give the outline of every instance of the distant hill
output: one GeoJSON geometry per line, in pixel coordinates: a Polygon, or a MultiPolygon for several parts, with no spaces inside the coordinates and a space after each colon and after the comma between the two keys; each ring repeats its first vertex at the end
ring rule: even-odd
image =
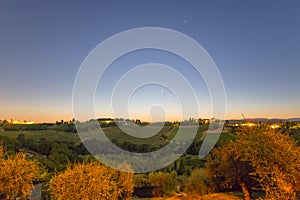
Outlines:
{"type": "MultiPolygon", "coordinates": [[[[250,121],[254,122],[255,121],[260,122],[258,121],[263,122],[265,123],[269,121],[272,123],[277,123],[281,121],[281,122],[296,121],[300,121],[300,118],[290,118],[286,119],[280,118],[270,118],[272,119],[266,118],[247,118],[245,119],[246,121],[250,121]]],[[[244,121],[244,119],[230,119],[229,121],[232,123],[237,123],[243,121],[244,121]]]]}

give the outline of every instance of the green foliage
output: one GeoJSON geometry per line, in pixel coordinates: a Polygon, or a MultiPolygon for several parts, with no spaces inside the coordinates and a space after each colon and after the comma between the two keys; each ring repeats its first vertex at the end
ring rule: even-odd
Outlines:
{"type": "Polygon", "coordinates": [[[253,181],[250,174],[253,170],[248,161],[244,161],[239,154],[239,149],[237,149],[236,143],[232,141],[228,141],[228,142],[219,147],[214,148],[212,154],[208,157],[208,161],[206,166],[207,170],[207,174],[212,188],[217,191],[222,191],[231,189],[239,184],[243,189],[244,194],[251,197],[251,188],[253,181]]]}
{"type": "Polygon", "coordinates": [[[15,154],[15,152],[16,152],[20,149],[20,145],[17,141],[16,143],[16,140],[7,136],[4,136],[0,135],[0,141],[2,141],[2,143],[6,148],[7,153],[10,154],[15,154]]]}
{"type": "Polygon", "coordinates": [[[233,186],[235,183],[239,183],[245,195],[256,182],[259,189],[263,189],[266,193],[266,197],[272,199],[291,199],[295,198],[296,191],[299,191],[300,175],[300,151],[299,147],[292,138],[285,134],[263,127],[245,128],[235,136],[235,141],[229,141],[219,148],[214,149],[208,160],[207,166],[208,174],[211,180],[216,186],[223,187],[233,186]]]}
{"type": "Polygon", "coordinates": [[[136,174],[133,176],[133,180],[134,186],[138,187],[149,186],[150,184],[148,177],[148,175],[144,174],[136,174]]]}
{"type": "MultiPolygon", "coordinates": [[[[151,137],[147,138],[140,138],[131,136],[125,133],[120,129],[118,127],[114,127],[104,128],[103,130],[108,138],[112,141],[117,145],[126,150],[132,151],[135,152],[146,152],[152,149],[156,149],[167,144],[167,141],[164,140],[162,135],[166,134],[171,130],[174,128],[170,126],[165,126],[157,134],[151,137]]],[[[152,130],[156,130],[155,126],[152,130]]]]}
{"type": "Polygon", "coordinates": [[[4,156],[5,154],[5,150],[0,141],[0,197],[7,199],[26,199],[27,195],[30,194],[31,190],[33,187],[33,179],[39,178],[39,169],[37,164],[33,161],[26,160],[24,153],[18,153],[13,156],[8,155],[4,156]]]}
{"type": "Polygon", "coordinates": [[[39,131],[6,131],[0,132],[0,136],[8,137],[8,138],[16,140],[18,138],[19,134],[24,134],[25,138],[27,139],[31,139],[35,142],[39,142],[39,140],[43,138],[48,141],[51,142],[73,142],[78,143],[81,141],[78,135],[77,134],[59,131],[51,130],[43,130],[39,131]]]}
{"type": "Polygon", "coordinates": [[[290,199],[295,198],[296,192],[300,190],[300,149],[293,139],[291,139],[288,135],[272,130],[257,129],[251,130],[249,129],[242,132],[237,138],[236,142],[243,156],[243,160],[248,160],[255,170],[251,174],[263,189],[265,190],[267,198],[286,199],[290,199]]]}
{"type": "MultiPolygon", "coordinates": [[[[112,199],[130,199],[133,191],[133,184],[132,179],[133,173],[127,173],[110,168],[101,164],[100,162],[94,161],[95,162],[83,163],[79,163],[68,166],[64,172],[58,173],[53,176],[50,182],[50,189],[51,193],[55,199],[101,199],[105,200],[112,199]]],[[[130,167],[128,165],[124,164],[122,168],[130,171],[130,167]]]]}
{"type": "Polygon", "coordinates": [[[2,129],[6,131],[44,131],[49,130],[60,131],[76,133],[76,129],[74,124],[72,123],[60,123],[54,124],[50,123],[32,124],[15,124],[3,123],[1,126],[2,129]]]}
{"type": "Polygon", "coordinates": [[[60,145],[58,144],[54,144],[51,151],[49,156],[47,160],[48,160],[48,169],[50,172],[59,171],[63,171],[66,167],[70,163],[75,161],[75,156],[73,152],[65,145],[64,144],[60,145]]]}
{"type": "Polygon", "coordinates": [[[197,194],[202,195],[208,194],[210,191],[210,187],[209,189],[207,178],[205,169],[195,169],[187,179],[185,182],[185,190],[184,188],[185,193],[197,194]]]}
{"type": "Polygon", "coordinates": [[[296,141],[299,146],[300,144],[300,128],[296,129],[292,129],[288,132],[290,132],[290,136],[296,141]]]}
{"type": "Polygon", "coordinates": [[[69,163],[74,162],[82,162],[89,153],[81,142],[78,136],[72,133],[60,132],[45,131],[31,132],[24,131],[18,132],[11,131],[9,132],[1,132],[0,137],[4,139],[4,143],[8,148],[8,154],[14,154],[20,150],[24,151],[29,152],[40,162],[42,168],[46,169],[48,172],[52,173],[55,171],[60,171],[64,170],[69,163]]]}
{"type": "Polygon", "coordinates": [[[174,172],[169,173],[157,172],[151,172],[149,175],[149,181],[152,186],[156,186],[160,187],[161,190],[159,191],[154,191],[154,195],[157,196],[159,196],[170,195],[176,191],[176,188],[178,184],[177,179],[177,173],[173,171],[174,172]]]}

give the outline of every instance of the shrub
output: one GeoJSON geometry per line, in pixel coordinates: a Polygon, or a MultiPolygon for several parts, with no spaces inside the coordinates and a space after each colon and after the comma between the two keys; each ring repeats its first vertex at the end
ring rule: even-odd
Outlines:
{"type": "Polygon", "coordinates": [[[159,186],[156,188],[160,191],[154,191],[154,196],[159,196],[170,195],[176,191],[177,183],[178,185],[177,178],[177,173],[174,171],[170,173],[156,172],[151,172],[149,175],[149,181],[152,186],[159,186]],[[159,188],[161,189],[158,189],[159,188]]]}
{"type": "Polygon", "coordinates": [[[195,194],[199,194],[202,195],[207,194],[210,192],[209,188],[207,184],[207,179],[205,169],[194,169],[191,174],[187,179],[185,183],[185,190],[184,188],[185,193],[195,194]]]}
{"type": "Polygon", "coordinates": [[[7,156],[6,160],[4,157],[5,152],[3,147],[0,142],[0,196],[4,197],[7,199],[13,199],[17,198],[24,199],[31,193],[31,189],[34,187],[33,183],[33,179],[38,177],[39,173],[39,169],[37,165],[34,161],[30,161],[26,160],[24,153],[19,153],[14,156],[7,156]]]}
{"type": "MultiPolygon", "coordinates": [[[[57,199],[124,199],[128,199],[131,197],[133,190],[133,183],[132,181],[133,173],[122,172],[108,167],[103,165],[98,162],[94,161],[89,163],[81,163],[77,164],[69,165],[65,171],[57,174],[53,176],[50,182],[50,190],[52,195],[57,199]]],[[[130,167],[126,164],[127,169],[130,167]]]]}

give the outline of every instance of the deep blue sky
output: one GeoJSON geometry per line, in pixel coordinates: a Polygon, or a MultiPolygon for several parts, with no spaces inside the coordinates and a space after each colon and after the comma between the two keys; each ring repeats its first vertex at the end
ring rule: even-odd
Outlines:
{"type": "MultiPolygon", "coordinates": [[[[207,51],[218,66],[224,81],[227,97],[227,118],[241,118],[241,112],[248,117],[300,117],[300,36],[300,1],[293,1],[140,1],[39,1],[0,1],[0,119],[8,118],[44,121],[54,121],[63,118],[67,120],[72,118],[72,90],[76,74],[83,60],[96,45],[107,38],[122,31],[134,28],[151,26],[170,28],[181,32],[191,37],[200,43],[207,51]]],[[[159,63],[159,56],[152,52],[148,53],[148,58],[144,51],[138,63],[154,60],[159,63]]],[[[143,107],[143,98],[151,102],[147,95],[147,87],[137,97],[137,109],[143,107]]],[[[99,104],[99,115],[109,115],[108,111],[99,104]]],[[[160,62],[172,64],[167,55],[160,62]]],[[[209,113],[203,108],[203,117],[208,117],[209,113]]],[[[99,95],[99,103],[103,99],[99,95]]]]}

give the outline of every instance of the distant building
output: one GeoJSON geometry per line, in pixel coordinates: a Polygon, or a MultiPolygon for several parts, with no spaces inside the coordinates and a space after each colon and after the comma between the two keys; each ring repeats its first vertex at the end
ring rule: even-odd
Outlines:
{"type": "Polygon", "coordinates": [[[109,123],[114,122],[114,119],[108,118],[98,118],[97,120],[100,122],[105,123],[109,123]]]}
{"type": "Polygon", "coordinates": [[[282,127],[282,125],[274,124],[269,126],[273,129],[280,128],[282,127]]]}
{"type": "Polygon", "coordinates": [[[201,120],[202,124],[210,124],[211,120],[212,119],[203,119],[201,120]]]}
{"type": "Polygon", "coordinates": [[[242,126],[247,126],[250,127],[258,125],[257,124],[249,122],[245,123],[243,123],[242,126]]]}

